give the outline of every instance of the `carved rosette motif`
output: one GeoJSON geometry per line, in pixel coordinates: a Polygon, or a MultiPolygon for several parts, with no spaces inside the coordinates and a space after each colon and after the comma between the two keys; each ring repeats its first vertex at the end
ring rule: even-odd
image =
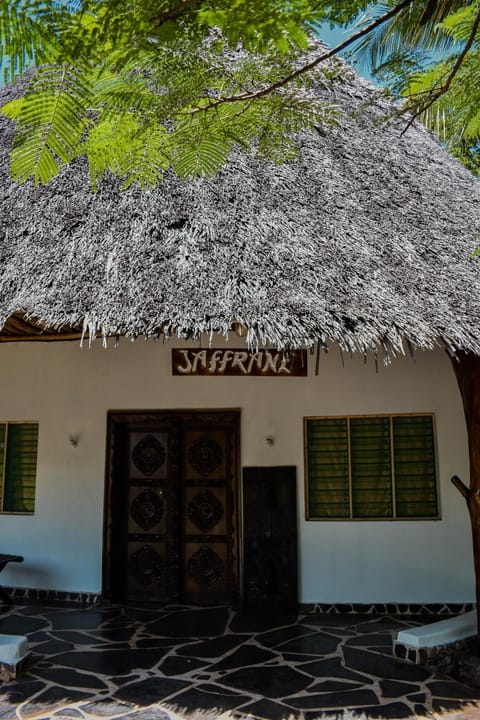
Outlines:
{"type": "Polygon", "coordinates": [[[130,557],[129,564],[129,569],[139,584],[147,587],[154,584],[163,576],[165,564],[159,554],[149,545],[145,545],[139,549],[130,557]]]}
{"type": "Polygon", "coordinates": [[[144,489],[132,502],[130,508],[131,515],[134,520],[143,530],[148,531],[160,521],[164,513],[165,507],[163,499],[160,495],[150,489],[144,489]]]}
{"type": "Polygon", "coordinates": [[[208,547],[204,546],[195,552],[188,561],[187,566],[187,574],[203,589],[208,589],[214,586],[221,578],[224,574],[225,570],[225,566],[223,561],[218,554],[208,547]]]}
{"type": "Polygon", "coordinates": [[[214,440],[207,436],[203,436],[195,441],[188,450],[187,456],[189,464],[200,474],[206,476],[210,474],[222,463],[223,453],[221,446],[214,440]]]}
{"type": "Polygon", "coordinates": [[[192,498],[188,504],[187,511],[188,516],[192,523],[203,533],[207,533],[213,529],[223,517],[224,511],[223,505],[217,497],[207,489],[203,489],[192,498]]]}
{"type": "Polygon", "coordinates": [[[147,435],[134,446],[132,453],[132,461],[136,468],[145,475],[149,476],[158,470],[164,464],[166,457],[165,449],[161,442],[151,434],[147,435]]]}

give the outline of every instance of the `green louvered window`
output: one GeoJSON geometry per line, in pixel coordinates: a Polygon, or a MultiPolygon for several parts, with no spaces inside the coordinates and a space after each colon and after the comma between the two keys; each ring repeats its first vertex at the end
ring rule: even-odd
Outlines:
{"type": "Polygon", "coordinates": [[[426,519],[439,518],[436,471],[434,425],[433,415],[408,415],[314,418],[305,418],[306,484],[307,519],[426,519]]]}
{"type": "Polygon", "coordinates": [[[38,438],[38,423],[0,423],[0,467],[2,471],[0,477],[1,512],[22,513],[33,513],[35,502],[36,474],[38,438]]]}

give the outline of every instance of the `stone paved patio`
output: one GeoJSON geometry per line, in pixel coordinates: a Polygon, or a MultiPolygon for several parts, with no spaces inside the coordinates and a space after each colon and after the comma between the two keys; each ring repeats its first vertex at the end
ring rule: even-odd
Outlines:
{"type": "Polygon", "coordinates": [[[441,677],[424,668],[392,658],[392,634],[399,629],[427,621],[421,617],[365,615],[301,615],[297,617],[249,616],[224,608],[198,608],[171,605],[160,609],[128,606],[72,608],[35,605],[13,607],[0,617],[0,633],[27,634],[34,657],[28,672],[18,680],[1,685],[0,719],[104,719],[155,720],[207,711],[210,717],[226,710],[239,717],[248,715],[273,720],[294,716],[311,720],[320,715],[339,716],[346,708],[369,717],[407,718],[469,707],[468,717],[480,717],[480,694],[447,677],[441,677]]]}

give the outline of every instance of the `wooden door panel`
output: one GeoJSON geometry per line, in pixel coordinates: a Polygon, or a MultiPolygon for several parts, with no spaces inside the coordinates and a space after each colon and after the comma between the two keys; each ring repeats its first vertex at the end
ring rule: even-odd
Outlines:
{"type": "Polygon", "coordinates": [[[260,602],[273,594],[273,563],[271,539],[272,523],[271,514],[269,510],[270,500],[271,484],[265,480],[264,468],[244,468],[244,513],[245,595],[250,604],[260,602]]]}
{"type": "Polygon", "coordinates": [[[206,486],[200,487],[194,486],[185,488],[185,505],[186,509],[185,522],[185,533],[187,536],[204,535],[221,535],[226,536],[227,530],[226,487],[220,487],[206,486]]]}
{"type": "Polygon", "coordinates": [[[236,498],[237,490],[239,413],[235,411],[173,411],[137,413],[133,412],[113,413],[109,420],[109,452],[106,495],[107,499],[106,534],[104,550],[107,596],[115,600],[159,602],[225,603],[235,601],[238,591],[238,527],[236,498]]]}
{"type": "Polygon", "coordinates": [[[160,419],[156,425],[131,423],[128,428],[129,446],[128,474],[126,480],[128,488],[128,505],[126,567],[126,600],[165,601],[178,599],[180,593],[179,580],[179,560],[180,556],[177,507],[179,499],[178,477],[179,457],[178,430],[173,423],[160,419]]]}
{"type": "Polygon", "coordinates": [[[159,599],[167,598],[168,594],[166,590],[166,541],[155,542],[155,537],[152,542],[138,541],[129,541],[128,546],[127,576],[128,592],[128,599],[132,600],[159,599]]]}
{"type": "Polygon", "coordinates": [[[227,452],[226,441],[226,432],[221,429],[210,429],[207,425],[207,429],[189,430],[185,433],[185,482],[197,480],[201,483],[208,477],[210,481],[215,480],[224,480],[226,475],[227,452]]]}
{"type": "Polygon", "coordinates": [[[233,560],[235,527],[234,510],[232,502],[232,485],[235,485],[237,459],[236,454],[236,427],[224,417],[216,416],[211,412],[187,418],[185,436],[184,507],[183,511],[184,573],[183,577],[185,597],[188,602],[217,603],[230,601],[235,592],[235,574],[233,568],[233,560]]]}
{"type": "Polygon", "coordinates": [[[288,609],[295,610],[297,603],[297,554],[296,467],[267,467],[245,468],[243,481],[244,513],[244,537],[245,606],[252,608],[288,609]]]}
{"type": "Polygon", "coordinates": [[[189,601],[211,604],[225,602],[228,597],[230,574],[228,566],[227,549],[225,542],[208,544],[185,542],[185,565],[184,569],[185,585],[185,599],[189,601]]]}
{"type": "Polygon", "coordinates": [[[131,480],[138,479],[165,479],[167,475],[168,459],[168,435],[164,432],[154,432],[147,430],[143,432],[130,431],[129,475],[131,480]]]}
{"type": "Polygon", "coordinates": [[[168,509],[166,498],[166,493],[163,488],[148,486],[136,485],[129,488],[129,499],[128,534],[149,533],[166,535],[166,516],[168,509]]]}

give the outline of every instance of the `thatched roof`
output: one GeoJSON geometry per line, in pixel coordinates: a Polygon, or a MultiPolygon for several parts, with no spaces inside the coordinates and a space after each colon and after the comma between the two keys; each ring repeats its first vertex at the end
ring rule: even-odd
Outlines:
{"type": "MultiPolygon", "coordinates": [[[[331,130],[302,135],[299,158],[280,167],[239,151],[216,178],[182,182],[170,175],[155,191],[144,192],[135,187],[121,193],[114,178],[105,181],[93,196],[84,164],[65,168],[57,179],[46,187],[16,186],[8,180],[7,156],[13,128],[4,120],[0,127],[2,195],[0,210],[0,326],[16,312],[37,319],[49,328],[88,327],[91,333],[157,336],[161,333],[192,337],[207,332],[229,333],[234,326],[246,329],[249,345],[268,343],[283,349],[333,341],[350,350],[401,350],[405,341],[418,348],[430,348],[439,342],[480,354],[480,260],[470,256],[480,242],[480,184],[417,123],[402,136],[406,121],[378,122],[392,108],[370,84],[352,74],[331,93],[341,112],[338,126],[331,130]]],[[[12,97],[12,89],[0,92],[0,102],[12,97]]]]}

